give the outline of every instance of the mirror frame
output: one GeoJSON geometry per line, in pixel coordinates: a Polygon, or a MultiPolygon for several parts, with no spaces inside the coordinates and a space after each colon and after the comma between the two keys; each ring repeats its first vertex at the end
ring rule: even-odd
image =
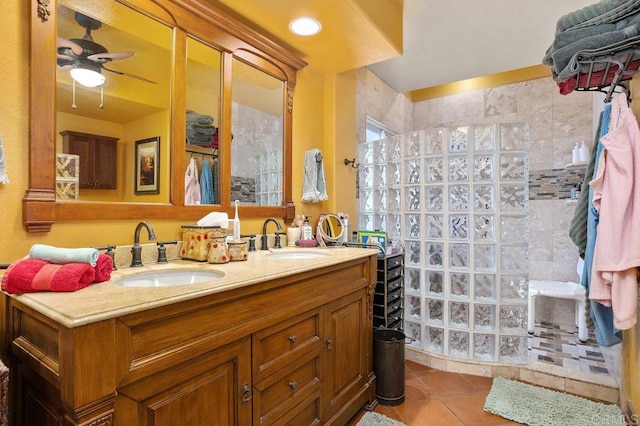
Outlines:
{"type": "Polygon", "coordinates": [[[57,0],[31,0],[30,15],[30,64],[29,183],[23,201],[23,224],[28,232],[48,232],[54,223],[97,220],[160,219],[195,220],[214,209],[232,214],[232,206],[230,182],[231,156],[230,144],[231,138],[231,64],[234,57],[271,75],[284,82],[283,206],[240,206],[240,215],[247,218],[282,217],[286,222],[295,218],[295,206],[292,199],[292,125],[293,97],[297,72],[308,64],[282,47],[236,19],[208,4],[186,0],[115,0],[171,27],[174,34],[174,44],[171,92],[171,165],[169,174],[164,177],[170,179],[170,202],[166,204],[56,200],[55,179],[56,128],[55,124],[56,72],[57,0]],[[221,184],[219,205],[184,206],[185,132],[186,54],[185,50],[187,34],[221,51],[222,56],[220,137],[221,143],[219,151],[221,184]]]}

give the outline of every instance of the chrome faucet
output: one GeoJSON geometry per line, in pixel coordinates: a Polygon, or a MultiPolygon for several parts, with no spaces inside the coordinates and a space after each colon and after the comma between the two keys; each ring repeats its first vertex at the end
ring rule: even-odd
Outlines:
{"type": "Polygon", "coordinates": [[[132,260],[131,267],[139,267],[143,266],[141,259],[142,248],[139,243],[141,230],[143,227],[147,229],[150,242],[156,240],[155,234],[150,224],[145,221],[141,221],[136,227],[134,235],[134,244],[131,250],[132,256],[132,260]]]}
{"type": "Polygon", "coordinates": [[[268,250],[268,245],[267,240],[268,242],[266,231],[267,226],[269,222],[273,222],[277,225],[277,230],[282,230],[282,227],[278,220],[272,217],[271,217],[267,219],[266,219],[263,225],[261,240],[261,250],[268,250]]]}

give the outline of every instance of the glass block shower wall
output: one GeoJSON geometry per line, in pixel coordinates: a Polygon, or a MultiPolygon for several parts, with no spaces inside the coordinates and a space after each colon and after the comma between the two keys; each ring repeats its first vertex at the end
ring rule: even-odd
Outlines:
{"type": "Polygon", "coordinates": [[[528,125],[521,123],[471,125],[423,130],[360,144],[359,229],[387,231],[391,239],[403,241],[406,249],[405,280],[405,334],[415,340],[410,345],[430,353],[472,360],[511,363],[527,363],[526,305],[528,263],[528,125]]]}

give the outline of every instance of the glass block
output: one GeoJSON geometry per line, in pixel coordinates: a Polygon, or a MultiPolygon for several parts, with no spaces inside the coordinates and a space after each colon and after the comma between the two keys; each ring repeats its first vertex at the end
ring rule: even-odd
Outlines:
{"type": "MultiPolygon", "coordinates": [[[[400,240],[402,239],[401,216],[398,214],[389,214],[388,217],[388,232],[391,238],[395,240],[400,240]]],[[[379,228],[382,229],[384,228],[379,228]]]]}
{"type": "Polygon", "coordinates": [[[476,125],[474,135],[474,142],[475,151],[482,151],[493,150],[495,146],[495,125],[476,125]]]}
{"type": "Polygon", "coordinates": [[[528,216],[501,216],[501,242],[516,242],[525,243],[529,241],[529,221],[528,216]]]}
{"type": "Polygon", "coordinates": [[[504,184],[500,186],[500,201],[501,209],[505,211],[521,211],[526,209],[528,205],[527,200],[528,200],[528,196],[526,184],[504,184]]]}
{"type": "Polygon", "coordinates": [[[426,275],[427,285],[427,294],[434,296],[444,296],[444,276],[442,272],[438,271],[425,271],[426,275]]]}
{"type": "Polygon", "coordinates": [[[500,252],[501,257],[500,261],[500,265],[502,272],[519,271],[526,271],[528,264],[528,246],[522,245],[508,245],[510,246],[501,245],[500,252]]]}
{"type": "Polygon", "coordinates": [[[365,188],[372,188],[374,185],[374,167],[362,167],[359,169],[360,187],[365,188]]]}
{"type": "Polygon", "coordinates": [[[473,334],[474,342],[474,358],[483,360],[490,361],[494,360],[495,354],[495,336],[491,334],[473,334]]]}
{"type": "Polygon", "coordinates": [[[468,181],[469,177],[469,163],[467,157],[459,156],[450,156],[448,160],[449,168],[449,181],[468,181]]]}
{"type": "Polygon", "coordinates": [[[451,301],[449,304],[449,325],[454,327],[463,328],[469,328],[469,304],[465,302],[461,302],[451,301]]]}
{"type": "Polygon", "coordinates": [[[431,129],[426,131],[425,132],[425,138],[426,154],[443,154],[444,138],[444,133],[443,129],[431,129]]]}
{"type": "Polygon", "coordinates": [[[511,275],[513,276],[502,275],[500,281],[500,298],[501,302],[515,303],[525,301],[528,295],[528,281],[524,275],[511,275]]]}
{"type": "Polygon", "coordinates": [[[422,347],[421,324],[409,321],[405,321],[405,332],[406,336],[412,340],[410,344],[412,346],[420,348],[422,347]]]}
{"type": "Polygon", "coordinates": [[[528,363],[529,352],[527,346],[527,336],[500,336],[499,342],[499,362],[524,364],[528,363]]]}
{"type": "Polygon", "coordinates": [[[400,212],[402,204],[401,203],[401,188],[389,188],[388,191],[388,211],[393,212],[400,212]]]}
{"type": "Polygon", "coordinates": [[[387,185],[387,172],[386,165],[384,164],[380,164],[375,166],[374,167],[374,185],[377,187],[383,187],[387,185]]]}
{"type": "Polygon", "coordinates": [[[373,214],[360,214],[359,229],[373,231],[374,229],[374,221],[373,214]]]}
{"type": "Polygon", "coordinates": [[[421,269],[417,268],[405,268],[405,275],[404,279],[405,283],[405,288],[406,292],[420,294],[421,288],[421,284],[420,280],[421,274],[421,269]]]}
{"type": "Polygon", "coordinates": [[[419,132],[413,132],[405,135],[405,158],[415,157],[419,157],[421,154],[420,145],[421,147],[420,140],[420,136],[419,132]]]}
{"type": "Polygon", "coordinates": [[[426,218],[427,238],[434,239],[442,239],[444,235],[444,215],[432,214],[434,215],[428,214],[426,218]]]}
{"type": "Polygon", "coordinates": [[[56,181],[56,200],[77,200],[79,196],[79,184],[78,180],[74,179],[62,179],[58,178],[56,181]]]}
{"type": "Polygon", "coordinates": [[[495,275],[491,274],[474,274],[474,291],[476,300],[495,301],[496,297],[496,279],[495,275]]]}
{"type": "MultiPolygon", "coordinates": [[[[387,211],[387,190],[385,189],[377,189],[374,193],[374,201],[375,211],[383,211],[381,212],[387,211]]],[[[385,228],[379,228],[382,229],[387,229],[385,228]]]]}
{"type": "Polygon", "coordinates": [[[270,184],[269,189],[271,191],[277,191],[281,189],[281,183],[280,185],[281,180],[280,178],[281,174],[277,172],[272,172],[274,173],[269,173],[269,180],[270,184]]]}
{"type": "Polygon", "coordinates": [[[528,125],[521,123],[508,123],[500,125],[500,145],[502,150],[526,150],[528,147],[529,134],[528,133],[528,125]]]}
{"type": "Polygon", "coordinates": [[[396,161],[400,160],[401,156],[401,135],[397,135],[389,138],[387,138],[387,145],[389,160],[392,161],[396,161]]]}
{"type": "Polygon", "coordinates": [[[383,163],[387,160],[387,142],[385,138],[380,140],[374,141],[374,164],[383,163]]]}
{"type": "Polygon", "coordinates": [[[277,192],[278,193],[273,193],[269,194],[269,205],[281,205],[282,203],[282,198],[281,193],[277,192]]]}
{"type": "Polygon", "coordinates": [[[430,327],[426,327],[426,349],[432,352],[439,353],[443,353],[444,341],[444,331],[442,328],[430,327]]]}
{"type": "Polygon", "coordinates": [[[261,154],[259,157],[258,161],[260,165],[259,169],[260,169],[261,172],[264,172],[268,170],[268,165],[267,154],[261,154]]]}
{"type": "Polygon", "coordinates": [[[410,187],[405,187],[406,203],[405,207],[407,210],[414,211],[420,210],[421,203],[420,202],[420,186],[408,186],[410,187]]]}
{"type": "Polygon", "coordinates": [[[474,305],[474,329],[479,330],[487,331],[491,331],[495,330],[496,313],[496,309],[495,305],[479,304],[474,305]]]}
{"type": "Polygon", "coordinates": [[[469,238],[469,219],[468,215],[463,215],[453,214],[449,216],[449,222],[450,238],[455,239],[465,239],[465,240],[469,238]]]}
{"type": "Polygon", "coordinates": [[[449,334],[449,354],[455,357],[465,358],[469,358],[469,333],[455,330],[451,330],[449,334]]]}
{"type": "Polygon", "coordinates": [[[413,159],[405,160],[405,184],[413,184],[420,183],[420,159],[413,159]]]}
{"type": "Polygon", "coordinates": [[[421,320],[421,298],[418,296],[407,295],[406,300],[406,318],[408,319],[421,320]]]}
{"type": "Polygon", "coordinates": [[[473,189],[474,191],[474,210],[493,211],[495,206],[494,197],[494,185],[474,185],[473,189]]]}
{"type": "Polygon", "coordinates": [[[453,271],[450,275],[450,293],[452,297],[461,298],[469,298],[470,290],[469,275],[465,273],[453,273],[453,271]]]}
{"type": "Polygon", "coordinates": [[[494,230],[494,215],[474,215],[474,230],[475,232],[474,237],[476,241],[495,241],[494,230]]]}
{"type": "Polygon", "coordinates": [[[401,163],[399,162],[388,163],[388,180],[389,186],[397,186],[401,185],[401,163]]]}
{"type": "Polygon", "coordinates": [[[426,319],[432,323],[443,324],[444,322],[444,303],[442,300],[426,298],[426,319]]]}
{"type": "MultiPolygon", "coordinates": [[[[56,179],[66,182],[74,181],[79,179],[80,156],[75,154],[57,153],[56,156],[56,179]]],[[[74,198],[69,198],[66,197],[57,199],[76,199],[74,198]]]]}
{"type": "Polygon", "coordinates": [[[426,180],[430,183],[436,183],[443,182],[445,170],[444,161],[443,157],[436,157],[434,158],[429,158],[425,159],[426,176],[426,180]]]}
{"type": "Polygon", "coordinates": [[[526,328],[527,316],[527,306],[501,305],[499,318],[500,330],[502,332],[524,332],[526,328]]]}
{"type": "Polygon", "coordinates": [[[474,244],[474,264],[477,269],[486,270],[495,270],[496,266],[496,251],[495,245],[491,244],[474,244]]]}
{"type": "Polygon", "coordinates": [[[500,154],[500,178],[503,180],[522,180],[526,179],[526,158],[524,154],[500,154]]]}
{"type": "Polygon", "coordinates": [[[469,189],[468,185],[449,185],[449,206],[450,210],[455,211],[467,211],[469,208],[469,189]]]}
{"type": "Polygon", "coordinates": [[[443,267],[444,245],[440,243],[427,243],[427,253],[426,264],[429,266],[434,266],[443,267]]]}
{"type": "Polygon", "coordinates": [[[450,129],[449,138],[449,152],[464,152],[468,151],[469,147],[468,138],[468,127],[464,126],[459,127],[450,129]]]}
{"type": "Polygon", "coordinates": [[[419,265],[421,256],[421,241],[405,241],[406,251],[407,249],[406,255],[406,259],[407,263],[415,265],[419,265]]]}
{"type": "Polygon", "coordinates": [[[477,181],[488,181],[493,180],[494,176],[494,162],[493,155],[476,155],[474,158],[474,179],[477,181]]]}
{"type": "Polygon", "coordinates": [[[360,207],[361,211],[366,212],[374,212],[374,191],[370,190],[364,190],[360,192],[360,207]]]}
{"type": "Polygon", "coordinates": [[[425,188],[426,194],[426,206],[429,211],[442,211],[444,208],[444,186],[430,186],[425,188]]]}
{"type": "Polygon", "coordinates": [[[459,268],[467,268],[469,265],[469,244],[450,244],[450,261],[449,263],[450,267],[459,268]]]}
{"type": "Polygon", "coordinates": [[[387,215],[385,214],[375,214],[374,217],[374,229],[387,229],[387,215]]]}
{"type": "Polygon", "coordinates": [[[406,221],[405,219],[406,227],[406,236],[410,238],[420,238],[421,234],[420,229],[421,231],[420,215],[418,214],[405,214],[406,221]]]}

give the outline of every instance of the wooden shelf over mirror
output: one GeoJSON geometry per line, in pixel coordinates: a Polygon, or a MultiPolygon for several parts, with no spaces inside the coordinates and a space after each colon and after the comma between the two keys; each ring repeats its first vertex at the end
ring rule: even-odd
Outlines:
{"type": "MultiPolygon", "coordinates": [[[[54,223],[93,220],[123,220],[135,218],[190,220],[204,216],[214,206],[216,210],[233,213],[231,188],[232,174],[232,151],[232,133],[239,139],[242,132],[233,116],[238,96],[232,96],[232,86],[236,87],[242,67],[232,65],[237,62],[261,72],[266,78],[279,81],[280,98],[276,104],[281,108],[282,126],[282,160],[281,197],[278,205],[261,205],[257,202],[247,202],[240,207],[242,217],[255,218],[272,216],[292,219],[296,213],[292,197],[291,167],[292,161],[292,104],[297,72],[308,64],[250,27],[208,3],[197,0],[105,0],[97,3],[78,0],[30,0],[31,15],[30,60],[30,133],[29,186],[23,199],[23,222],[28,232],[48,232],[54,223]],[[73,34],[59,35],[58,21],[67,18],[58,12],[65,8],[80,13],[105,25],[93,32],[94,40],[107,36],[109,27],[117,28],[121,13],[113,13],[117,8],[124,8],[138,20],[150,20],[169,29],[172,41],[166,99],[170,100],[167,107],[157,103],[150,108],[161,114],[164,107],[169,118],[165,126],[152,126],[157,134],[141,134],[128,130],[133,125],[117,123],[112,130],[123,145],[124,159],[118,172],[127,176],[135,171],[127,158],[133,155],[134,141],[160,135],[163,153],[160,158],[168,162],[161,167],[160,198],[134,194],[133,188],[118,187],[119,199],[107,201],[84,201],[81,190],[79,200],[56,200],[55,183],[55,160],[61,127],[57,111],[59,76],[87,58],[68,58],[76,54],[58,50],[61,40],[73,39],[73,34]],[[188,44],[194,41],[216,53],[213,68],[220,67],[207,75],[212,77],[206,83],[219,84],[212,107],[202,106],[206,113],[219,115],[216,119],[219,191],[219,205],[184,205],[184,173],[187,167],[186,144],[186,112],[197,95],[189,87],[194,75],[193,68],[206,63],[188,54],[188,44]]],[[[113,85],[106,84],[103,90],[93,88],[97,100],[104,96],[105,109],[124,106],[126,96],[118,96],[113,85]]],[[[81,125],[82,120],[77,120],[82,133],[104,133],[81,125]]],[[[105,60],[105,68],[126,69],[110,62],[115,57],[105,60]]],[[[108,80],[121,77],[111,72],[103,73],[108,80]]],[[[79,27],[79,39],[86,29],[79,27]]],[[[69,115],[63,123],[67,124],[74,115],[69,115]]],[[[250,90],[251,84],[244,84],[243,89],[250,90]]],[[[134,180],[126,178],[123,187],[134,180]]],[[[124,50],[114,46],[115,52],[124,50]]],[[[79,114],[68,110],[65,114],[79,114]]],[[[128,84],[123,81],[120,90],[128,84]]],[[[136,123],[136,129],[144,128],[136,123]]]]}

